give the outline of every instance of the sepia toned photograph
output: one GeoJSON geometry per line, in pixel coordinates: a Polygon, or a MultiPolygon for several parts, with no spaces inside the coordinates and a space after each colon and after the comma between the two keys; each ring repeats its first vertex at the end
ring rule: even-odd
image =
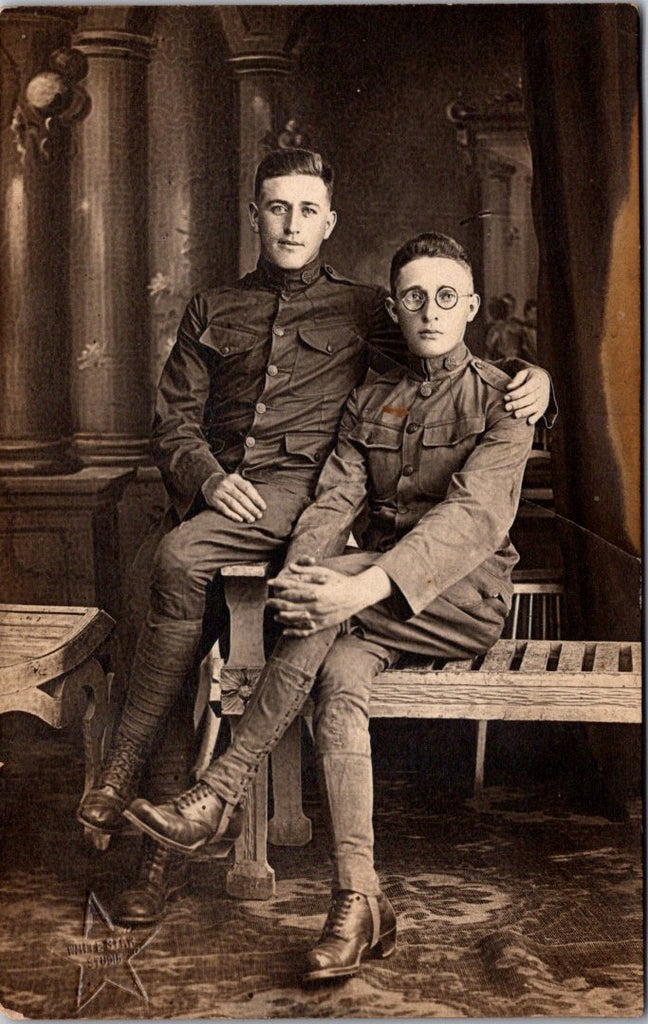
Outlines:
{"type": "Polygon", "coordinates": [[[8,5],[0,14],[0,1013],[14,1020],[189,1020],[641,1018],[644,1008],[641,550],[641,343],[640,12],[633,4],[8,5]]]}

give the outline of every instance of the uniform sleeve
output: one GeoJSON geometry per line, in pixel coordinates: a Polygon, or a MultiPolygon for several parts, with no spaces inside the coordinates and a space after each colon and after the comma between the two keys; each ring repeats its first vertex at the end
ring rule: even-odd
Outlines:
{"type": "Polygon", "coordinates": [[[531,448],[534,430],[523,420],[517,420],[503,410],[503,396],[499,396],[487,414],[486,430],[460,470],[453,475],[445,499],[421,517],[417,524],[388,552],[380,556],[376,563],[387,573],[402,595],[412,615],[418,614],[438,596],[470,572],[501,546],[516,516],[526,462],[531,448]]]}
{"type": "Polygon", "coordinates": [[[348,437],[358,421],[357,399],[354,391],[347,402],[343,412],[336,447],[327,460],[320,475],[314,500],[301,515],[293,531],[285,562],[293,561],[300,556],[312,556],[318,561],[341,554],[344,550],[352,527],[366,500],[367,486],[367,474],[365,461],[361,450],[348,437]]]}
{"type": "Polygon", "coordinates": [[[209,374],[197,340],[207,324],[207,310],[205,300],[198,295],[189,302],[180,324],[176,341],[163,370],[158,387],[151,441],[151,448],[154,460],[161,472],[166,489],[180,517],[184,518],[200,496],[203,483],[214,474],[226,474],[212,453],[202,429],[205,405],[209,395],[210,383],[209,374]]]}

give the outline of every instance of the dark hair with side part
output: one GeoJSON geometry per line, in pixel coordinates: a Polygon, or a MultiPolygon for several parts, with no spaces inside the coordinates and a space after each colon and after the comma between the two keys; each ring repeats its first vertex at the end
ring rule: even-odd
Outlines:
{"type": "Polygon", "coordinates": [[[431,232],[421,234],[405,243],[395,254],[391,262],[390,277],[391,296],[396,297],[397,284],[399,273],[405,265],[420,257],[441,257],[450,259],[462,265],[473,275],[472,262],[468,251],[452,238],[440,233],[431,232]]]}
{"type": "Polygon", "coordinates": [[[274,150],[267,154],[258,165],[255,176],[254,189],[254,198],[258,201],[264,181],[271,178],[300,174],[313,176],[321,179],[326,187],[329,197],[332,197],[334,182],[334,172],[332,167],[319,153],[305,149],[274,150]]]}

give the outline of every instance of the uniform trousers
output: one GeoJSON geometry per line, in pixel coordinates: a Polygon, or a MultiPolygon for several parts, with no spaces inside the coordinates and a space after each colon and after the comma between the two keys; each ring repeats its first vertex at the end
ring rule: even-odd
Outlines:
{"type": "Polygon", "coordinates": [[[115,742],[126,738],[148,752],[157,745],[146,788],[151,797],[166,800],[187,788],[193,726],[193,703],[198,665],[226,626],[226,612],[221,593],[213,594],[206,613],[208,591],[219,590],[219,571],[225,564],[264,561],[281,555],[297,518],[310,501],[313,483],[292,478],[275,485],[254,484],[267,505],[261,519],[251,523],[236,523],[213,509],[204,510],[174,527],[161,538],[153,558],[148,609],[137,642],[125,704],[115,742]]]}
{"type": "MultiPolygon", "coordinates": [[[[342,626],[321,630],[306,638],[281,638],[259,681],[248,710],[261,709],[262,715],[244,714],[231,747],[207,769],[204,777],[227,802],[236,803],[247,765],[252,763],[254,753],[271,748],[304,703],[309,687],[308,676],[317,677],[313,693],[315,700],[314,727],[317,770],[329,832],[334,870],[333,891],[350,890],[376,896],[381,887],[374,868],[373,789],[369,727],[369,705],[372,688],[380,685],[380,673],[395,663],[402,652],[454,659],[471,657],[487,651],[500,636],[509,607],[503,597],[481,597],[477,589],[464,586],[462,603],[441,594],[419,614],[405,620],[395,614],[395,603],[391,598],[363,610],[342,626]],[[274,731],[267,726],[274,720],[274,731]]],[[[358,551],[322,563],[352,576],[376,562],[380,554],[358,551]]]]}

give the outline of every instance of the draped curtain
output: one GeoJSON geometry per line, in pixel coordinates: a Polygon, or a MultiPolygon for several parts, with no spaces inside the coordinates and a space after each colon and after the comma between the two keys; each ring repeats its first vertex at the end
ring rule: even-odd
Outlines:
{"type": "Polygon", "coordinates": [[[638,16],[632,5],[547,5],[523,7],[525,46],[525,86],[534,168],[534,215],[540,250],[538,359],[552,371],[561,414],[553,436],[554,487],[563,550],[572,635],[595,639],[641,639],[639,555],[641,534],[640,485],[640,216],[639,179],[638,16]]]}

